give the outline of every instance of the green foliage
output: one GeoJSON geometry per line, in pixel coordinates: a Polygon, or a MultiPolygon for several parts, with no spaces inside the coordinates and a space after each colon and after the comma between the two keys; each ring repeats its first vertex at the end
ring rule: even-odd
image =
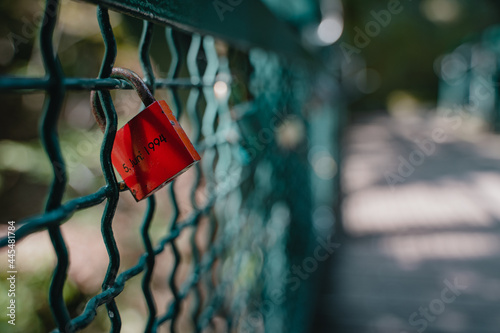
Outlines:
{"type": "MultiPolygon", "coordinates": [[[[416,1],[400,0],[400,6],[404,9],[398,14],[392,15],[390,23],[379,32],[359,54],[366,62],[366,66],[379,72],[381,77],[381,86],[375,93],[363,97],[357,104],[357,108],[365,108],[384,107],[386,98],[391,91],[398,90],[408,90],[421,99],[435,101],[437,97],[438,79],[434,71],[434,62],[437,57],[452,50],[460,44],[468,40],[473,40],[487,27],[497,22],[500,14],[500,6],[497,1],[479,0],[430,0],[416,1]],[[458,8],[458,15],[449,21],[441,21],[431,20],[426,12],[424,7],[433,1],[450,3],[458,8]]],[[[350,0],[344,2],[345,25],[344,34],[338,45],[343,42],[353,45],[356,34],[356,27],[364,31],[367,23],[374,20],[372,11],[378,12],[387,8],[391,0],[350,0]]],[[[449,13],[443,9],[437,13],[443,15],[449,13]]]]}

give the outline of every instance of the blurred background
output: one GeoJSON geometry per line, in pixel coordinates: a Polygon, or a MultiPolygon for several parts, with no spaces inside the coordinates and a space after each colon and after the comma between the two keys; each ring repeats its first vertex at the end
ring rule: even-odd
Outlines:
{"type": "MultiPolygon", "coordinates": [[[[366,0],[332,1],[296,0],[285,4],[275,0],[266,0],[266,6],[300,36],[303,48],[320,56],[331,76],[317,79],[316,91],[333,99],[342,129],[334,144],[341,147],[340,157],[327,155],[311,167],[321,180],[332,180],[340,171],[341,189],[310,221],[324,221],[323,232],[334,235],[339,246],[335,253],[320,265],[317,294],[310,296],[313,313],[308,332],[397,332],[498,332],[500,325],[500,223],[500,107],[498,90],[500,67],[500,2],[493,0],[366,0]]],[[[38,130],[44,92],[19,93],[0,90],[0,221],[16,220],[42,213],[52,171],[40,145],[38,130]]],[[[98,152],[103,136],[89,112],[88,91],[69,91],[66,96],[59,124],[61,145],[69,167],[69,180],[65,200],[91,193],[104,184],[98,152]]],[[[108,258],[96,226],[102,215],[103,204],[78,213],[64,228],[72,260],[64,296],[73,316],[80,313],[89,299],[99,291],[108,258]],[[95,238],[95,245],[81,240],[95,238]],[[90,273],[84,265],[95,267],[90,273]]],[[[0,75],[42,77],[44,73],[37,32],[44,2],[36,0],[0,1],[0,75]]],[[[54,41],[66,77],[97,77],[104,48],[93,4],[63,0],[54,41]]],[[[47,234],[39,233],[24,242],[17,259],[22,275],[18,280],[20,303],[25,304],[19,319],[20,332],[45,332],[54,328],[46,296],[55,257],[47,234]]],[[[130,196],[122,196],[116,218],[122,226],[115,231],[125,267],[135,263],[143,251],[140,237],[132,228],[145,212],[145,203],[136,204],[130,196]]],[[[120,66],[142,72],[136,56],[143,21],[111,11],[111,20],[119,50],[117,60],[120,66]]],[[[138,278],[117,299],[125,321],[123,332],[141,332],[145,319],[138,278]]],[[[228,52],[229,61],[238,64],[229,103],[245,100],[248,94],[246,64],[241,52],[228,52]]],[[[170,56],[163,36],[156,34],[151,49],[154,73],[159,77],[167,75],[170,56]]],[[[117,106],[121,127],[142,105],[133,92],[114,92],[115,99],[127,100],[117,106]]],[[[166,280],[171,253],[166,253],[154,282],[158,304],[164,304],[173,297],[160,282],[166,280]]],[[[163,229],[161,215],[168,215],[172,206],[161,205],[152,225],[153,240],[158,239],[163,229]]],[[[86,332],[98,332],[110,330],[103,308],[86,332]]],[[[292,141],[304,131],[303,125],[292,122],[281,137],[292,141]]],[[[178,242],[182,252],[189,253],[187,234],[178,242]]],[[[156,98],[171,101],[173,96],[159,90],[156,98]]],[[[7,293],[7,281],[0,280],[0,293],[7,293]]],[[[186,264],[177,280],[182,281],[188,269],[186,264]]],[[[219,41],[218,50],[222,54],[227,46],[219,41]]],[[[180,211],[186,216],[190,211],[188,206],[180,211]]],[[[183,119],[189,132],[191,123],[183,119]]]]}
{"type": "Polygon", "coordinates": [[[496,266],[500,251],[499,243],[500,157],[498,82],[500,4],[496,1],[424,0],[420,1],[344,1],[344,28],[342,36],[334,47],[347,60],[341,67],[344,88],[349,92],[349,123],[343,143],[342,184],[343,197],[341,230],[343,246],[331,260],[330,273],[323,283],[323,297],[317,308],[318,318],[311,332],[497,332],[499,327],[500,273],[496,266]]]}

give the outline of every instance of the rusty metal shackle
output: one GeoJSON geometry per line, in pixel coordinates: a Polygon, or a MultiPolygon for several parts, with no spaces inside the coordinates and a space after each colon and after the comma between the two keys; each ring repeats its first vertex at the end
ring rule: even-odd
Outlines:
{"type": "MultiPolygon", "coordinates": [[[[140,76],[131,70],[123,68],[115,67],[112,71],[110,78],[115,78],[122,79],[130,83],[138,94],[143,103],[146,107],[150,105],[155,102],[155,99],[151,92],[145,83],[140,76]]],[[[91,105],[92,113],[102,132],[104,133],[106,126],[106,120],[104,112],[101,103],[95,90],[91,90],[91,105]]]]}

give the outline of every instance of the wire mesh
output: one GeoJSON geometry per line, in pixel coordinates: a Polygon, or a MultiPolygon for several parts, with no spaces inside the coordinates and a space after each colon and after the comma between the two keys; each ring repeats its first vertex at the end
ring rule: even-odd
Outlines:
{"type": "MultiPolygon", "coordinates": [[[[110,90],[131,89],[126,82],[109,77],[119,51],[116,43],[107,8],[97,5],[97,15],[105,48],[98,79],[65,77],[53,44],[59,1],[50,0],[46,2],[44,23],[40,31],[40,48],[46,73],[45,78],[4,78],[0,83],[1,89],[14,90],[42,89],[46,91],[40,135],[43,146],[52,166],[53,178],[44,213],[21,221],[15,237],[19,240],[33,233],[48,230],[57,259],[48,296],[56,327],[54,332],[74,332],[84,329],[94,320],[100,307],[105,306],[112,332],[121,331],[121,314],[115,300],[122,292],[130,279],[142,274],[141,287],[148,314],[144,332],[155,332],[164,328],[175,332],[183,304],[189,303],[188,315],[193,331],[217,330],[214,317],[222,318],[227,332],[297,331],[306,326],[308,312],[303,301],[311,299],[313,279],[303,283],[299,292],[289,291],[289,266],[301,261],[311,248],[314,237],[312,213],[317,203],[313,195],[316,178],[311,177],[309,133],[311,129],[305,103],[311,102],[313,77],[306,69],[271,52],[255,49],[240,53],[235,61],[227,56],[233,47],[216,41],[213,37],[181,32],[169,27],[161,28],[170,53],[169,70],[165,77],[155,77],[150,57],[150,50],[155,24],[145,20],[139,48],[139,60],[145,81],[152,91],[167,90],[171,95],[171,106],[178,118],[189,119],[191,139],[202,156],[201,162],[196,165],[192,184],[189,189],[190,213],[187,217],[179,211],[179,191],[175,179],[167,189],[172,209],[164,234],[159,240],[153,241],[149,231],[158,207],[164,204],[164,190],[148,199],[146,212],[137,231],[141,236],[145,251],[136,263],[120,272],[121,260],[114,233],[114,223],[121,191],[112,166],[110,156],[118,121],[110,90]],[[57,124],[67,90],[97,90],[106,116],[106,128],[100,151],[101,167],[106,184],[94,193],[62,202],[68,180],[68,172],[58,136],[57,124]],[[101,292],[91,298],[79,315],[72,316],[63,297],[63,290],[70,265],[66,241],[61,232],[60,224],[71,223],[73,213],[98,205],[104,201],[105,205],[101,220],[102,239],[108,254],[108,265],[101,292]],[[151,284],[157,257],[168,248],[172,253],[171,272],[166,283],[172,296],[163,313],[159,312],[151,284]],[[183,259],[177,241],[184,233],[189,233],[191,272],[179,283],[179,268],[183,259]],[[201,249],[197,239],[201,220],[206,220],[207,227],[203,231],[207,246],[201,249]],[[180,70],[184,62],[187,69],[187,76],[180,70]],[[181,97],[181,90],[187,97],[181,97]]],[[[1,238],[0,246],[6,247],[8,238],[1,238]]],[[[334,118],[334,128],[340,128],[340,120],[334,118]]],[[[332,133],[325,132],[324,140],[329,142],[332,133]]]]}

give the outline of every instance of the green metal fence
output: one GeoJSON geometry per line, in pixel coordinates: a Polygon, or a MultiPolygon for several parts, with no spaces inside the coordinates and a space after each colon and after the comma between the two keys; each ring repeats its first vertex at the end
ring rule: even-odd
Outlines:
{"type": "MultiPolygon", "coordinates": [[[[217,316],[225,321],[226,332],[299,332],[307,329],[313,308],[316,278],[313,272],[305,278],[295,276],[290,267],[301,264],[324,239],[319,237],[326,232],[313,217],[319,207],[332,206],[338,199],[338,139],[341,126],[339,97],[328,92],[338,90],[336,80],[320,64],[318,55],[305,50],[293,30],[276,19],[262,3],[254,1],[227,1],[219,9],[213,1],[89,1],[97,4],[97,16],[106,50],[98,78],[66,77],[52,43],[60,1],[47,0],[44,21],[39,32],[41,51],[46,77],[0,77],[0,90],[27,93],[35,90],[46,92],[40,132],[41,141],[52,166],[53,178],[44,213],[19,222],[16,238],[19,242],[29,234],[48,230],[57,259],[48,296],[57,331],[70,332],[82,330],[94,320],[99,307],[105,305],[113,333],[121,330],[121,316],[115,301],[131,278],[142,275],[142,291],[148,314],[145,332],[154,332],[164,328],[175,332],[183,303],[189,302],[189,315],[193,331],[199,332],[214,328],[213,319],[217,316]],[[120,272],[120,256],[114,236],[114,218],[121,193],[111,162],[110,154],[117,126],[117,116],[109,90],[132,89],[125,81],[109,78],[118,52],[108,13],[109,8],[145,20],[137,60],[141,64],[144,78],[153,91],[165,89],[173,95],[171,107],[178,118],[188,119],[192,130],[188,134],[202,156],[189,191],[191,208],[189,217],[180,219],[178,188],[172,184],[148,199],[146,214],[137,229],[143,239],[144,253],[136,264],[120,272]],[[71,90],[98,90],[106,115],[107,125],[100,153],[105,185],[95,193],[63,202],[68,175],[58,136],[57,126],[66,92],[71,90]],[[90,299],[80,314],[72,317],[62,295],[69,266],[67,246],[59,225],[72,222],[72,214],[103,202],[105,206],[101,221],[101,235],[109,256],[108,268],[102,284],[102,291],[90,299]],[[169,248],[172,252],[171,273],[167,282],[172,296],[165,313],[159,313],[151,285],[156,256],[169,248]],[[169,49],[170,69],[166,77],[156,77],[149,58],[153,32],[164,36],[169,49]],[[153,245],[150,233],[150,225],[157,208],[165,202],[167,190],[173,209],[162,238],[153,245]],[[181,234],[190,232],[191,271],[181,284],[176,283],[181,256],[177,242],[181,234]],[[201,219],[209,221],[205,236],[208,246],[203,250],[195,241],[201,219]],[[232,52],[239,54],[234,60],[227,56],[232,52]],[[224,41],[220,46],[214,36],[224,41]]],[[[6,236],[0,240],[2,248],[8,244],[6,236]]],[[[324,208],[316,220],[325,218],[324,208]]]]}
{"type": "Polygon", "coordinates": [[[486,29],[477,37],[472,40],[462,44],[450,53],[443,56],[439,61],[438,72],[440,77],[439,104],[442,113],[447,115],[452,112],[462,113],[467,118],[483,124],[485,128],[498,132],[500,128],[500,107],[498,89],[499,85],[498,74],[500,54],[499,42],[500,38],[500,28],[497,24],[486,29]]]}

